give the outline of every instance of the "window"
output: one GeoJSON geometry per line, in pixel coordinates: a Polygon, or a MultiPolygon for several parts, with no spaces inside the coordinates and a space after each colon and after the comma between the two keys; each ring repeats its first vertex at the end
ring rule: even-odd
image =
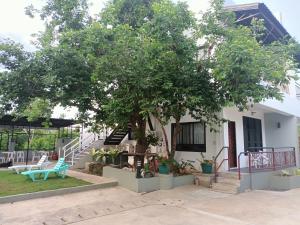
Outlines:
{"type": "MultiPolygon", "coordinates": [[[[202,123],[198,122],[195,122],[191,123],[180,123],[181,130],[179,134],[177,134],[177,142],[176,151],[180,151],[199,152],[206,152],[206,140],[205,125],[202,123]]],[[[175,130],[175,124],[172,124],[172,138],[175,130]]]]}

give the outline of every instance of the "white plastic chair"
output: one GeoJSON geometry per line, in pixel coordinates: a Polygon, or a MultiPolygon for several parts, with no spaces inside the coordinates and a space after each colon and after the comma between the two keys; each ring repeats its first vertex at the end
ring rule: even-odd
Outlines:
{"type": "Polygon", "coordinates": [[[25,162],[25,155],[24,151],[17,151],[16,154],[16,162],[25,162]]]}
{"type": "MultiPolygon", "coordinates": [[[[272,164],[271,160],[267,155],[263,154],[253,154],[252,157],[252,164],[253,164],[255,168],[264,167],[262,166],[266,165],[268,166],[272,164]]],[[[261,151],[260,153],[262,153],[261,151]]]]}
{"type": "Polygon", "coordinates": [[[49,151],[39,151],[39,154],[42,155],[46,155],[47,156],[47,160],[49,160],[49,151]]]}
{"type": "Polygon", "coordinates": [[[33,165],[20,165],[8,167],[8,169],[10,169],[14,171],[18,174],[20,173],[20,171],[24,170],[28,170],[30,171],[34,169],[43,169],[49,165],[50,163],[51,162],[47,161],[47,156],[45,155],[43,155],[40,159],[38,163],[33,165]]]}
{"type": "Polygon", "coordinates": [[[10,162],[10,160],[13,164],[15,160],[15,152],[7,152],[6,155],[7,153],[6,162],[10,162]]]}
{"type": "Polygon", "coordinates": [[[37,151],[32,151],[32,162],[37,161],[41,158],[40,153],[37,151]]]}
{"type": "Polygon", "coordinates": [[[5,163],[5,157],[0,151],[0,159],[1,163],[5,163]]]}

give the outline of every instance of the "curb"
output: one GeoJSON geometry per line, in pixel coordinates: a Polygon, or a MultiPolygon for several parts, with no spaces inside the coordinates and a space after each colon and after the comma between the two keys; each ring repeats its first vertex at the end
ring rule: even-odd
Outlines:
{"type": "Polygon", "coordinates": [[[45,191],[30,193],[14,195],[2,197],[0,197],[0,204],[8,203],[12,203],[20,201],[35,199],[39,198],[43,198],[61,195],[69,194],[74,193],[87,191],[91,190],[107,188],[117,186],[119,182],[115,181],[110,181],[112,182],[109,182],[98,184],[87,185],[74,187],[58,189],[54,190],[45,191]]]}

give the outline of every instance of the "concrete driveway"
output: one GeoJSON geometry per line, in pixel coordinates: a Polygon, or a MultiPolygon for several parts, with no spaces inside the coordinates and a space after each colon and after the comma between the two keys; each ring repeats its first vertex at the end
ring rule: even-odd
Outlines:
{"type": "Polygon", "coordinates": [[[113,225],[172,225],[248,225],[252,224],[261,225],[298,225],[300,220],[300,215],[298,211],[300,207],[300,189],[284,192],[257,191],[245,193],[237,195],[231,195],[219,193],[195,186],[186,186],[167,191],[159,191],[146,194],[137,194],[119,187],[78,193],[59,196],[0,205],[0,225],[18,225],[22,224],[31,225],[52,225],[63,224],[86,225],[106,224],[113,225]]]}

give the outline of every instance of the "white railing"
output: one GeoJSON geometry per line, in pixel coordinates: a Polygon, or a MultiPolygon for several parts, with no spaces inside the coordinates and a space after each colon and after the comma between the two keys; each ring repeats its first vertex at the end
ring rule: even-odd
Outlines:
{"type": "Polygon", "coordinates": [[[63,153],[63,157],[68,161],[71,161],[71,165],[73,165],[75,156],[76,156],[84,151],[95,141],[96,141],[96,135],[92,134],[89,134],[89,135],[83,138],[77,138],[73,140],[71,144],[67,145],[62,148],[63,153]]]}
{"type": "Polygon", "coordinates": [[[77,156],[83,152],[92,145],[95,141],[100,140],[105,140],[108,134],[106,130],[100,134],[86,132],[80,135],[80,137],[76,138],[64,146],[62,147],[61,151],[59,151],[63,158],[64,156],[65,160],[70,162],[73,167],[74,163],[74,160],[76,157],[77,156]]]}

